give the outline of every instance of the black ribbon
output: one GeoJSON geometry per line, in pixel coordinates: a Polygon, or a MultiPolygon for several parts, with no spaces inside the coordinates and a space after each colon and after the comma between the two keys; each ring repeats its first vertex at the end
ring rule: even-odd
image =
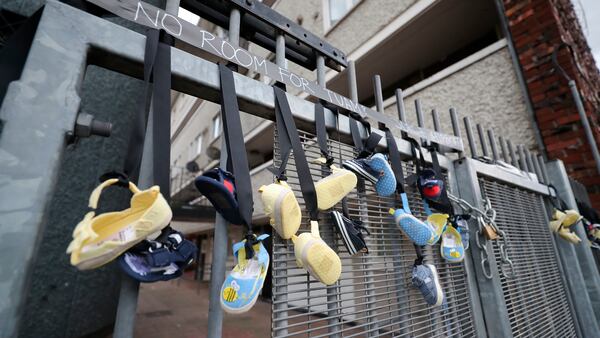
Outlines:
{"type": "Polygon", "coordinates": [[[317,141],[320,151],[322,155],[326,161],[325,165],[329,167],[333,164],[334,159],[329,153],[327,143],[327,133],[324,115],[324,108],[321,102],[315,103],[315,117],[316,129],[317,141]]]}
{"type": "Polygon", "coordinates": [[[252,189],[249,168],[241,123],[240,115],[232,70],[223,64],[219,64],[219,71],[221,87],[221,113],[223,122],[225,143],[228,156],[227,159],[227,170],[233,173],[235,177],[235,182],[237,199],[239,206],[240,215],[246,226],[250,235],[252,234],[252,218],[253,208],[252,189]]]}
{"type": "MultiPolygon", "coordinates": [[[[375,149],[382,137],[382,136],[378,134],[370,133],[367,139],[363,143],[358,127],[358,121],[351,116],[350,115],[349,120],[351,134],[355,148],[359,153],[358,158],[365,158],[371,155],[375,150],[375,149]]],[[[362,121],[366,129],[370,131],[370,127],[368,123],[362,121]]]]}
{"type": "Polygon", "coordinates": [[[282,164],[277,171],[278,180],[283,175],[291,150],[294,150],[294,157],[301,190],[311,221],[318,221],[318,212],[316,192],[308,164],[291,111],[286,95],[285,91],[277,86],[274,86],[275,102],[275,109],[278,141],[282,156],[282,164]]]}

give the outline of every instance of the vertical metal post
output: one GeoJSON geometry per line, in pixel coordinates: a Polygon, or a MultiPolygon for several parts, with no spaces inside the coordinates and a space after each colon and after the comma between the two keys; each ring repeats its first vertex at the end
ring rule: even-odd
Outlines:
{"type": "Polygon", "coordinates": [[[461,137],[461,133],[459,124],[458,119],[458,115],[455,108],[450,108],[449,111],[451,119],[452,129],[453,127],[453,132],[454,136],[461,137]]]}
{"type": "Polygon", "coordinates": [[[529,172],[534,173],[534,166],[532,160],[531,154],[528,148],[526,147],[524,147],[525,158],[529,172]]]}
{"type": "MultiPolygon", "coordinates": [[[[454,136],[461,138],[461,133],[459,124],[458,119],[458,115],[455,108],[450,108],[449,112],[450,114],[451,122],[454,136]]],[[[462,158],[463,156],[463,152],[458,152],[458,158],[462,158]]]]}
{"type": "Polygon", "coordinates": [[[466,133],[467,133],[467,137],[472,158],[476,158],[478,157],[477,150],[474,139],[473,134],[473,130],[471,124],[470,119],[467,115],[463,120],[464,122],[466,133]]]}
{"type": "Polygon", "coordinates": [[[177,16],[179,9],[180,4],[180,0],[167,0],[166,3],[165,11],[175,16],[177,16]]]}
{"type": "MultiPolygon", "coordinates": [[[[135,322],[135,318],[139,293],[139,285],[140,283],[122,272],[121,277],[121,284],[119,294],[119,298],[113,333],[113,338],[130,338],[134,336],[135,322]]],[[[138,186],[142,189],[146,189],[153,185],[154,181],[153,164],[153,115],[151,112],[148,116],[147,126],[144,141],[143,151],[138,182],[138,186]]],[[[153,110],[152,103],[149,111],[153,110]]]]}
{"type": "Polygon", "coordinates": [[[440,132],[441,128],[440,125],[439,116],[436,110],[435,109],[431,109],[433,110],[431,111],[434,128],[435,131],[440,132]]]}
{"type": "Polygon", "coordinates": [[[544,183],[548,184],[550,183],[548,175],[545,161],[543,155],[538,155],[538,159],[540,166],[541,171],[543,178],[544,183]]]}
{"type": "Polygon", "coordinates": [[[326,84],[325,67],[325,59],[322,55],[318,55],[316,59],[317,71],[317,83],[321,86],[325,88],[326,84]]]}
{"type": "MultiPolygon", "coordinates": [[[[274,294],[278,294],[279,296],[278,302],[273,305],[273,307],[276,312],[272,316],[285,318],[288,316],[284,311],[288,308],[287,285],[287,273],[278,272],[273,274],[273,279],[277,278],[278,283],[273,283],[274,287],[274,294]]],[[[276,38],[276,64],[282,68],[286,68],[285,49],[285,38],[283,33],[279,32],[276,38]]],[[[287,318],[283,320],[278,320],[273,323],[273,335],[284,336],[288,334],[288,323],[287,318]]],[[[288,259],[287,250],[283,247],[279,247],[276,251],[274,247],[273,253],[274,257],[273,261],[279,260],[284,261],[288,259]]],[[[285,266],[288,263],[278,263],[285,266]]]]}
{"type": "Polygon", "coordinates": [[[576,105],[579,115],[582,124],[585,132],[588,143],[592,152],[596,165],[598,173],[600,174],[600,155],[597,144],[590,126],[581,97],[574,80],[570,80],[568,83],[570,89],[576,105]]]}
{"type": "Polygon", "coordinates": [[[519,160],[521,169],[527,172],[529,172],[530,171],[525,157],[524,147],[521,143],[520,145],[518,145],[519,160]]]}
{"type": "Polygon", "coordinates": [[[492,129],[488,129],[487,131],[488,137],[490,144],[492,153],[492,157],[494,161],[498,161],[499,158],[497,148],[496,141],[494,133],[492,129]]]}
{"type": "MultiPolygon", "coordinates": [[[[582,225],[578,223],[571,227],[582,240],[579,245],[573,245],[555,236],[558,249],[567,280],[575,311],[584,337],[598,336],[599,329],[596,317],[600,315],[600,276],[589,246],[588,240],[582,225]]],[[[565,167],[561,161],[552,161],[547,164],[549,179],[556,188],[558,193],[565,202],[569,208],[577,209],[576,201],[572,191],[565,167]]]]}
{"type": "MultiPolygon", "coordinates": [[[[225,278],[226,270],[225,272],[228,250],[228,223],[218,212],[216,215],[214,232],[213,249],[209,295],[208,334],[208,338],[220,338],[222,335],[223,312],[220,306],[220,290],[225,278]]],[[[235,45],[239,44],[240,23],[241,15],[238,9],[235,8],[231,10],[229,25],[229,42],[235,45]]],[[[228,154],[227,153],[224,134],[221,135],[220,167],[225,168],[227,163],[228,154]]]]}
{"type": "MultiPolygon", "coordinates": [[[[395,259],[393,261],[393,265],[395,273],[396,287],[396,296],[399,301],[406,297],[406,289],[403,284],[404,278],[403,267],[399,260],[395,259]]],[[[396,93],[396,102],[398,113],[398,117],[401,122],[406,122],[406,117],[404,103],[403,93],[401,89],[397,89],[395,95],[396,93]]],[[[405,307],[399,305],[398,310],[399,321],[403,323],[407,322],[409,318],[405,307]]],[[[409,329],[406,325],[402,325],[400,331],[400,335],[406,335],[410,334],[409,329]]],[[[400,248],[397,253],[398,257],[402,256],[402,251],[400,248]]],[[[406,132],[402,132],[402,137],[406,136],[406,132]]]]}
{"type": "Polygon", "coordinates": [[[541,167],[538,161],[538,157],[532,154],[531,160],[533,164],[535,172],[537,176],[538,180],[538,182],[543,183],[545,183],[544,179],[543,181],[543,176],[541,171],[541,167]]]}
{"type": "MultiPolygon", "coordinates": [[[[508,315],[507,307],[502,290],[501,280],[500,280],[497,262],[493,254],[492,242],[488,241],[485,244],[489,253],[489,270],[492,276],[491,279],[486,278],[482,266],[483,264],[480,259],[480,250],[477,245],[470,245],[469,256],[472,261],[472,265],[475,271],[482,311],[485,319],[487,334],[491,337],[512,337],[512,331],[508,315]]],[[[456,184],[460,197],[477,208],[481,208],[482,196],[476,171],[474,167],[472,159],[465,158],[454,162],[454,169],[456,180],[456,184]]],[[[478,236],[478,230],[476,226],[471,226],[469,230],[471,238],[474,239],[478,236]]]]}
{"type": "Polygon", "coordinates": [[[511,140],[509,138],[507,141],[507,145],[511,160],[510,164],[511,163],[514,166],[520,169],[522,169],[521,168],[517,159],[517,157],[511,140]]]}
{"type": "Polygon", "coordinates": [[[487,145],[487,143],[485,139],[485,136],[483,128],[481,125],[482,124],[477,124],[476,126],[480,142],[482,151],[482,156],[487,157],[489,156],[487,145]]]}
{"type": "MultiPolygon", "coordinates": [[[[122,273],[119,295],[119,299],[113,332],[113,338],[128,338],[133,337],[135,326],[135,318],[139,293],[139,282],[130,277],[122,273]]],[[[153,165],[153,133],[152,128],[153,122],[152,113],[148,117],[146,133],[144,141],[144,146],[138,184],[141,188],[147,188],[151,186],[154,180],[153,165]]],[[[179,0],[167,0],[165,11],[177,16],[179,5],[179,0]]],[[[170,192],[164,192],[162,193],[170,194],[170,192]]]]}
{"type": "Polygon", "coordinates": [[[401,89],[397,89],[395,95],[396,95],[396,99],[398,111],[398,115],[401,122],[406,122],[406,118],[404,102],[403,93],[401,89]]]}
{"type": "MultiPolygon", "coordinates": [[[[382,113],[384,112],[383,103],[383,95],[382,90],[381,79],[380,75],[374,75],[373,80],[373,84],[375,97],[376,107],[377,111],[382,113]]],[[[379,129],[383,129],[384,125],[380,122],[378,124],[379,129]]]]}
{"type": "Polygon", "coordinates": [[[285,38],[284,34],[280,32],[277,36],[276,39],[276,63],[278,66],[286,68],[285,47],[285,38]]]}
{"type": "MultiPolygon", "coordinates": [[[[414,103],[415,103],[415,111],[417,119],[417,123],[419,127],[423,127],[424,125],[424,120],[421,105],[421,101],[418,99],[416,99],[414,103]]],[[[426,141],[422,138],[420,140],[421,145],[422,144],[426,141]]]]}
{"type": "Polygon", "coordinates": [[[507,163],[510,163],[509,159],[509,155],[508,153],[505,139],[501,136],[500,135],[499,140],[501,148],[503,161],[507,163]]]}
{"type": "Polygon", "coordinates": [[[415,111],[417,119],[417,123],[419,127],[423,127],[424,123],[421,105],[421,101],[418,99],[417,99],[414,101],[415,105],[415,111]]]}

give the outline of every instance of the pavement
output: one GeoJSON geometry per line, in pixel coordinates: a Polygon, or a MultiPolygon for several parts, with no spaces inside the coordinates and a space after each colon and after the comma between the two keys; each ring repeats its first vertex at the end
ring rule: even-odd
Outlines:
{"type": "MultiPolygon", "coordinates": [[[[198,282],[185,277],[173,281],[145,284],[141,284],[136,319],[135,337],[146,338],[200,338],[207,337],[209,286],[208,282],[198,282]]],[[[232,315],[224,313],[223,328],[223,338],[266,338],[271,336],[271,304],[264,302],[259,299],[253,308],[244,314],[232,315]]]]}

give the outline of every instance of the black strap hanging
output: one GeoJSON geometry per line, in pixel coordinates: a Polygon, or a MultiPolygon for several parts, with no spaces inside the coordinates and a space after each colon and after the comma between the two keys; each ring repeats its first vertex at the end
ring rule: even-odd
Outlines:
{"type": "Polygon", "coordinates": [[[283,148],[289,145],[294,152],[294,157],[298,175],[301,190],[311,221],[318,221],[318,213],[316,192],[308,164],[291,111],[286,95],[285,91],[274,85],[275,103],[275,109],[278,139],[282,155],[282,164],[277,171],[278,178],[283,176],[287,162],[290,153],[289,149],[283,148]]]}
{"type": "MultiPolygon", "coordinates": [[[[150,82],[158,52],[159,36],[159,30],[150,29],[146,31],[146,42],[144,58],[144,93],[141,104],[133,122],[133,126],[124,165],[124,174],[114,172],[103,175],[102,180],[110,178],[113,176],[131,180],[133,182],[137,183],[139,177],[139,173],[143,151],[150,104],[154,87],[150,82]]],[[[124,186],[128,186],[126,182],[124,186]]]]}
{"type": "MultiPolygon", "coordinates": [[[[453,208],[448,196],[446,184],[445,183],[440,196],[437,201],[429,201],[429,203],[433,208],[450,215],[453,215],[453,208]]],[[[429,148],[432,160],[432,168],[439,180],[443,180],[443,174],[439,162],[437,150],[435,146],[429,148]]]]}
{"type": "MultiPolygon", "coordinates": [[[[100,182],[112,178],[120,179],[118,185],[128,187],[128,181],[138,182],[150,107],[152,106],[153,129],[152,127],[153,175],[154,184],[158,185],[165,200],[170,201],[170,117],[171,103],[170,99],[171,81],[171,46],[174,40],[164,31],[149,29],[146,33],[146,43],[144,59],[144,96],[134,120],[124,165],[123,172],[117,171],[106,173],[100,177],[100,182]]],[[[162,234],[172,230],[170,225],[162,229],[162,234]]]]}
{"type": "MultiPolygon", "coordinates": [[[[391,166],[395,176],[397,184],[396,189],[397,193],[401,196],[402,206],[405,212],[410,213],[410,209],[407,195],[405,191],[405,179],[401,160],[396,141],[391,131],[387,127],[385,131],[386,136],[386,140],[388,147],[388,153],[391,166]]],[[[414,244],[414,246],[417,257],[414,263],[415,266],[423,264],[424,257],[421,246],[414,244]]]]}
{"type": "Polygon", "coordinates": [[[227,161],[227,170],[232,172],[235,177],[236,192],[240,213],[250,236],[252,233],[252,220],[253,206],[252,189],[249,168],[241,123],[239,110],[234,82],[233,73],[226,65],[219,64],[219,71],[221,87],[221,112],[223,123],[224,138],[228,156],[227,161]]]}
{"type": "Polygon", "coordinates": [[[554,208],[558,210],[563,212],[569,208],[565,201],[559,196],[557,188],[552,184],[548,184],[549,198],[551,203],[554,208]],[[551,190],[554,190],[554,195],[556,196],[552,197],[552,195],[551,190]]]}
{"type": "MultiPolygon", "coordinates": [[[[367,139],[363,143],[358,127],[358,122],[350,115],[349,120],[351,134],[353,141],[355,147],[359,153],[358,158],[364,158],[370,156],[375,150],[375,149],[382,137],[382,136],[378,134],[370,133],[367,139]]],[[[368,123],[363,123],[367,129],[370,129],[368,123]]]]}
{"type": "MultiPolygon", "coordinates": [[[[431,167],[437,179],[443,180],[442,172],[437,155],[437,151],[434,146],[429,148],[432,159],[432,166],[428,166],[424,158],[423,151],[417,141],[408,137],[407,139],[411,144],[411,149],[415,163],[416,169],[416,174],[412,175],[407,178],[407,182],[409,185],[413,185],[417,183],[425,167],[431,167]]],[[[441,212],[451,215],[453,214],[453,209],[447,194],[446,184],[444,184],[441,191],[440,197],[435,200],[436,201],[426,198],[421,190],[420,192],[424,202],[424,206],[428,211],[430,206],[431,207],[441,212]]]]}
{"type": "Polygon", "coordinates": [[[173,39],[165,31],[160,31],[160,35],[155,64],[153,71],[153,117],[153,172],[155,184],[159,185],[161,191],[166,200],[170,201],[170,154],[171,146],[170,142],[171,108],[171,101],[170,97],[171,89],[171,46],[173,39]]]}
{"type": "Polygon", "coordinates": [[[319,146],[321,154],[325,158],[327,167],[333,165],[334,158],[329,154],[327,142],[327,131],[325,121],[324,112],[324,108],[321,102],[315,103],[315,116],[316,128],[317,142],[319,146]]]}
{"type": "Polygon", "coordinates": [[[396,191],[400,194],[405,193],[404,184],[405,184],[404,175],[403,171],[402,164],[396,142],[394,137],[390,130],[386,128],[385,132],[387,145],[388,145],[388,153],[391,167],[396,179],[396,191]]]}

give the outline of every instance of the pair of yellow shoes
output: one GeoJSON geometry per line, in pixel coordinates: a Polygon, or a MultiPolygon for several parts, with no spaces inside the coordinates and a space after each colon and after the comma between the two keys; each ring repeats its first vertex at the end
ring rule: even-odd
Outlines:
{"type": "Polygon", "coordinates": [[[570,227],[578,222],[582,218],[580,214],[576,211],[570,209],[563,212],[559,210],[555,209],[553,213],[553,220],[549,222],[549,227],[551,231],[556,233],[562,238],[571,243],[576,244],[580,243],[581,239],[573,232],[570,229],[570,227]]]}
{"type": "Polygon", "coordinates": [[[89,206],[93,211],[88,212],[73,231],[73,239],[66,250],[70,257],[70,262],[80,270],[87,270],[97,268],[110,262],[138,243],[145,239],[150,235],[161,230],[171,222],[172,212],[168,203],[161,194],[158,186],[154,186],[146,190],[140,191],[134,183],[129,182],[129,188],[133,195],[128,209],[116,212],[109,212],[98,215],[95,213],[101,193],[107,187],[117,183],[119,179],[109,179],[100,184],[92,193],[89,200],[89,206]]]}
{"type": "MultiPolygon", "coordinates": [[[[266,214],[270,217],[270,223],[275,229],[282,239],[291,239],[293,235],[298,232],[301,222],[301,211],[299,205],[293,192],[287,183],[283,181],[278,181],[265,186],[261,186],[259,190],[266,214]]],[[[348,193],[354,189],[357,183],[356,175],[348,170],[338,168],[332,164],[332,174],[315,183],[315,189],[317,197],[318,210],[327,210],[331,208],[344,198],[348,193]]]]}
{"type": "MultiPolygon", "coordinates": [[[[282,239],[292,239],[297,263],[299,267],[304,267],[316,279],[327,285],[331,285],[339,279],[341,272],[341,261],[337,254],[322,240],[319,233],[318,222],[311,220],[311,231],[295,236],[300,227],[302,215],[299,205],[293,192],[285,181],[278,181],[266,186],[261,186],[259,190],[266,214],[270,216],[270,223],[282,239]]],[[[327,210],[331,208],[344,198],[349,192],[355,188],[357,181],[355,174],[348,170],[338,168],[331,165],[332,174],[322,179],[315,184],[315,188],[319,210],[327,210]]]]}

